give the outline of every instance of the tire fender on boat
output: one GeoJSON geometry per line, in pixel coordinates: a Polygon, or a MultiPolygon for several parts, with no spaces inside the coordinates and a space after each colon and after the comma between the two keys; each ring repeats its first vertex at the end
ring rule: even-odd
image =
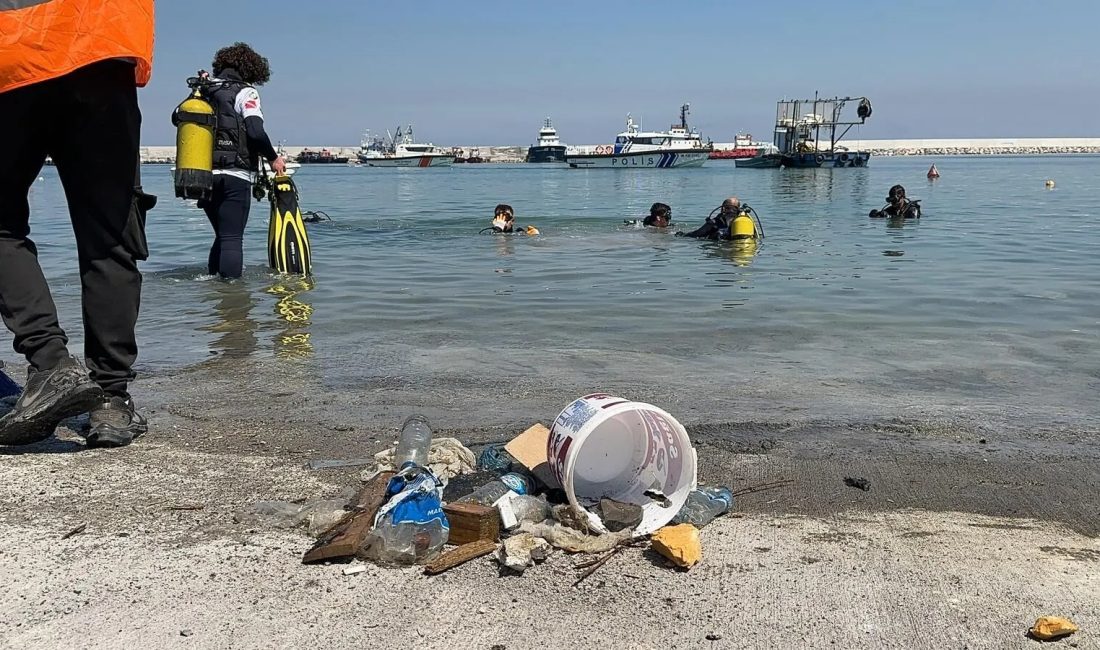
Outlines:
{"type": "Polygon", "coordinates": [[[824,162],[825,158],[822,154],[817,154],[815,158],[815,159],[818,164],[822,164],[824,162]]]}

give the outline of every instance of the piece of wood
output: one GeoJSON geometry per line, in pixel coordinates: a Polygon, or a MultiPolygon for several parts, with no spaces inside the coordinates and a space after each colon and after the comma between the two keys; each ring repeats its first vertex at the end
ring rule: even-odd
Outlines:
{"type": "Polygon", "coordinates": [[[449,503],[442,508],[447,517],[450,528],[448,539],[448,543],[458,546],[478,541],[496,541],[500,533],[500,517],[496,508],[473,503],[449,503]]]}
{"type": "Polygon", "coordinates": [[[496,550],[497,546],[495,542],[488,540],[481,540],[461,545],[447,551],[425,566],[424,573],[430,575],[435,575],[446,571],[472,560],[490,553],[496,550]]]}
{"type": "Polygon", "coordinates": [[[308,564],[329,560],[354,557],[373,528],[375,516],[379,509],[386,501],[386,490],[389,480],[394,476],[394,472],[381,472],[365,483],[356,495],[352,502],[351,510],[334,525],[322,534],[314,545],[303,557],[303,563],[308,564]]]}
{"type": "Polygon", "coordinates": [[[59,539],[65,540],[70,538],[85,531],[88,523],[82,523],[77,526],[65,534],[59,539]]]}

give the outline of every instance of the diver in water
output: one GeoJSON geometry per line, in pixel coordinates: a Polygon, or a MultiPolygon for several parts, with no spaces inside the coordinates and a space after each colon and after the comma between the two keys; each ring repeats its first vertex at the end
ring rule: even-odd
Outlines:
{"type": "Polygon", "coordinates": [[[703,225],[691,232],[687,233],[677,232],[677,236],[729,241],[750,240],[755,240],[763,235],[758,223],[749,213],[755,213],[750,206],[741,204],[740,200],[736,197],[729,197],[715,210],[707,218],[703,225]]]}
{"type": "MultiPolygon", "coordinates": [[[[642,225],[647,227],[664,228],[674,225],[671,220],[671,207],[665,203],[655,202],[651,207],[648,215],[641,221],[642,225]]],[[[636,225],[640,222],[635,219],[631,220],[623,220],[626,225],[636,225]]]]}
{"type": "Polygon", "coordinates": [[[494,210],[494,217],[490,226],[485,228],[480,231],[481,233],[490,232],[496,234],[509,234],[517,232],[530,236],[539,235],[540,233],[539,229],[532,225],[521,227],[517,230],[515,225],[514,210],[510,205],[504,204],[498,204],[494,210]]]}
{"type": "Polygon", "coordinates": [[[904,187],[899,184],[890,188],[886,206],[879,210],[872,210],[869,214],[869,218],[913,218],[920,219],[921,213],[920,200],[908,200],[904,187]]]}
{"type": "Polygon", "coordinates": [[[492,231],[496,233],[510,233],[514,232],[514,210],[510,205],[504,204],[498,204],[495,209],[491,227],[492,231]]]}

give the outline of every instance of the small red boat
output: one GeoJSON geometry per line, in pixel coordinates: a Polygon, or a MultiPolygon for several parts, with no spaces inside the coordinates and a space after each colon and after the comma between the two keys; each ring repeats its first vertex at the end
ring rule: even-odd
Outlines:
{"type": "Polygon", "coordinates": [[[736,134],[732,147],[718,143],[708,157],[712,159],[737,159],[750,158],[772,152],[774,148],[772,144],[753,141],[751,134],[736,134]]]}

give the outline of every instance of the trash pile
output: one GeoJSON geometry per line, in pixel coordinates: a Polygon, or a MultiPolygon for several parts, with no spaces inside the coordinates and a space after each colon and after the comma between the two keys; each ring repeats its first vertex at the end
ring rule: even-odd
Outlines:
{"type": "MultiPolygon", "coordinates": [[[[549,429],[537,423],[506,444],[488,445],[477,457],[454,438],[434,439],[427,419],[414,415],[404,422],[396,447],[375,456],[376,468],[363,472],[363,486],[350,500],[338,522],[327,528],[303,558],[304,564],[358,557],[386,565],[424,564],[426,574],[439,573],[493,552],[503,571],[519,573],[545,560],[554,550],[603,556],[585,564],[578,583],[624,548],[645,543],[675,566],[687,570],[703,558],[699,529],[731,509],[734,496],[726,487],[697,487],[695,451],[682,425],[659,407],[599,393],[579,398],[562,410],[549,429]]],[[[285,516],[295,525],[320,511],[331,511],[331,500],[287,505],[285,516]]],[[[269,501],[262,508],[278,510],[269,501]]]]}

